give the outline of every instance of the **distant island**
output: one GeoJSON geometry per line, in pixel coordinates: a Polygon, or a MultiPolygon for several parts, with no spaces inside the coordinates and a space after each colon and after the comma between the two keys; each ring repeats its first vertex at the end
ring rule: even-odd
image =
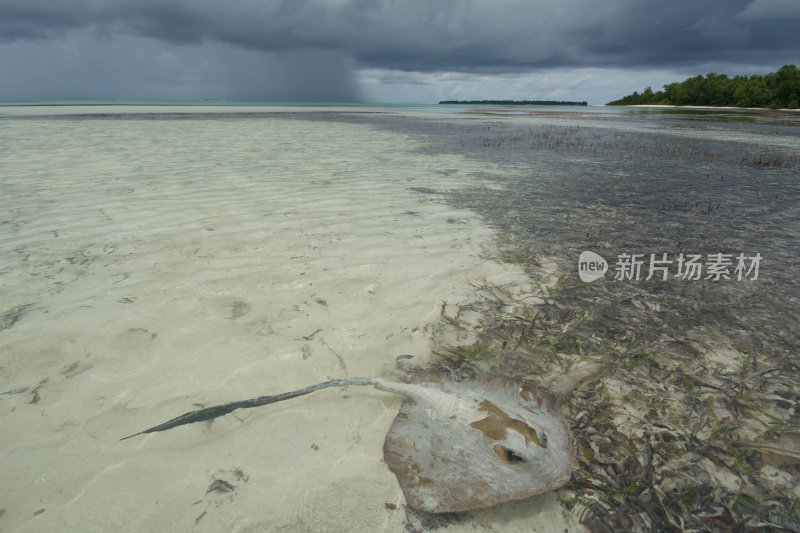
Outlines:
{"type": "Polygon", "coordinates": [[[512,105],[565,106],[586,106],[588,105],[586,101],[579,102],[571,101],[534,100],[444,100],[439,102],[439,104],[479,105],[512,105]]]}
{"type": "Polygon", "coordinates": [[[608,103],[607,105],[643,105],[718,106],[766,108],[788,108],[795,109],[800,107],[800,70],[794,65],[785,65],[776,72],[764,75],[738,76],[731,78],[724,74],[710,73],[706,75],[689,78],[682,82],[676,82],[665,85],[662,91],[654,92],[649,86],[641,93],[635,92],[620,99],[608,103]]]}

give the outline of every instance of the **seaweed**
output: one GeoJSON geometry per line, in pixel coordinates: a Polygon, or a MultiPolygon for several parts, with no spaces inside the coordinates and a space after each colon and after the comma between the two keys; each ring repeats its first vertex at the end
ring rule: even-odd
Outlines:
{"type": "Polygon", "coordinates": [[[22,319],[22,318],[30,309],[33,304],[25,304],[23,305],[19,305],[6,310],[0,316],[0,331],[7,329],[13,326],[22,319]]]}
{"type": "Polygon", "coordinates": [[[511,123],[461,130],[452,142],[469,149],[470,156],[513,165],[514,171],[502,176],[487,176],[503,186],[449,192],[445,197],[457,207],[476,210],[498,231],[498,248],[484,255],[523,267],[529,275],[530,287],[480,285],[471,301],[444,306],[434,354],[445,357],[448,365],[529,379],[547,387],[584,360],[601,361],[606,368],[601,377],[577,389],[566,402],[580,470],[561,493],[562,501],[590,531],[795,530],[800,507],[796,437],[800,432],[800,358],[800,287],[794,276],[799,237],[797,172],[800,156],[729,141],[705,141],[662,134],[643,135],[592,128],[549,126],[521,127],[511,123]],[[577,277],[577,257],[588,249],[608,259],[623,253],[763,253],[765,264],[758,280],[609,279],[585,283],[577,277]],[[770,478],[776,467],[787,483],[770,478]]]}

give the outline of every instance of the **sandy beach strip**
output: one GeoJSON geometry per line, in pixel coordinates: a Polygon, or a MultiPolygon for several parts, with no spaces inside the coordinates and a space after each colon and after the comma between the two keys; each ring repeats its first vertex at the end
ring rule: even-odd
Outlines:
{"type": "MultiPolygon", "coordinates": [[[[99,119],[77,118],[6,120],[2,132],[0,199],[0,287],[3,297],[0,337],[0,462],[6,483],[0,490],[0,528],[5,531],[401,531],[404,522],[403,497],[396,480],[382,461],[382,444],[402,398],[370,389],[328,390],[292,401],[122,442],[117,440],[197,407],[290,390],[332,378],[363,376],[399,377],[395,358],[406,354],[422,365],[430,353],[430,330],[438,322],[441,303],[468,300],[474,283],[525,284],[522,271],[481,257],[493,234],[474,213],[454,209],[420,188],[444,190],[478,184],[475,173],[488,171],[459,156],[414,153],[414,141],[364,125],[263,118],[253,119],[99,119]]],[[[506,531],[563,531],[565,522],[554,493],[475,514],[446,530],[473,530],[473,520],[498,524],[506,531]]]]}

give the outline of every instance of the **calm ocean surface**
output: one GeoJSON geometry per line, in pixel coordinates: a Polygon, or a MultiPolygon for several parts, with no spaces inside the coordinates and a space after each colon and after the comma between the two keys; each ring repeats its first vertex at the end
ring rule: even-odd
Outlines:
{"type": "MultiPolygon", "coordinates": [[[[291,104],[154,102],[53,102],[43,105],[5,101],[0,108],[0,426],[5,426],[2,461],[7,482],[0,529],[43,530],[56,523],[80,527],[87,508],[93,509],[90,530],[152,528],[165,523],[173,530],[267,524],[313,528],[335,521],[343,509],[360,513],[361,496],[350,498],[337,487],[351,486],[326,470],[315,488],[296,488],[309,497],[302,508],[292,507],[293,493],[251,492],[252,506],[240,509],[202,494],[214,471],[257,479],[244,454],[176,483],[159,510],[146,480],[117,477],[178,459],[203,465],[212,449],[196,434],[186,455],[179,434],[158,451],[121,449],[114,439],[170,418],[194,403],[212,404],[310,384],[327,376],[394,373],[396,357],[414,352],[426,366],[442,355],[464,376],[484,371],[529,379],[543,386],[584,359],[603,363],[604,373],[563,401],[580,464],[571,482],[556,494],[565,516],[601,530],[766,529],[800,531],[800,268],[800,112],[719,109],[291,104]],[[135,505],[105,495],[127,479],[135,505]],[[180,498],[189,487],[198,492],[196,509],[180,498]],[[259,497],[274,503],[258,511],[259,497]],[[83,464],[70,473],[61,463],[83,464]]],[[[383,426],[394,414],[376,401],[340,441],[344,458],[355,434],[371,434],[379,456],[383,426]]],[[[383,506],[399,493],[390,475],[363,491],[380,495],[367,524],[392,531],[383,506]]],[[[285,457],[259,467],[294,479],[285,457]]],[[[352,491],[372,475],[368,467],[353,466],[352,491]]],[[[535,510],[521,510],[520,531],[536,522],[535,510]]],[[[297,438],[303,452],[322,437],[317,433],[297,438]]],[[[337,424],[334,406],[316,422],[337,424]]]]}

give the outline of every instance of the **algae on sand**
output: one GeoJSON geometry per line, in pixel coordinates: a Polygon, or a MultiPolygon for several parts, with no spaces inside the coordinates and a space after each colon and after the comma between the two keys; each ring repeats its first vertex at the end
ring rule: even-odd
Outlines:
{"type": "Polygon", "coordinates": [[[657,133],[636,135],[589,128],[521,127],[496,123],[491,130],[467,129],[453,142],[497,163],[506,162],[514,171],[495,178],[502,187],[453,192],[448,198],[457,205],[477,210],[499,231],[501,247],[494,257],[524,265],[532,278],[531,288],[483,286],[474,301],[448,310],[440,331],[437,352],[464,368],[551,382],[585,359],[600,360],[607,366],[603,376],[577,389],[566,405],[581,468],[561,494],[563,502],[592,530],[800,530],[800,468],[794,459],[798,445],[800,388],[800,287],[793,273],[800,240],[798,154],[764,157],[761,147],[735,141],[709,141],[657,133]],[[613,259],[623,253],[660,254],[760,254],[763,259],[758,279],[687,280],[676,278],[613,280],[613,259]],[[611,273],[589,285],[577,279],[577,257],[586,249],[609,259],[611,273]]]}

